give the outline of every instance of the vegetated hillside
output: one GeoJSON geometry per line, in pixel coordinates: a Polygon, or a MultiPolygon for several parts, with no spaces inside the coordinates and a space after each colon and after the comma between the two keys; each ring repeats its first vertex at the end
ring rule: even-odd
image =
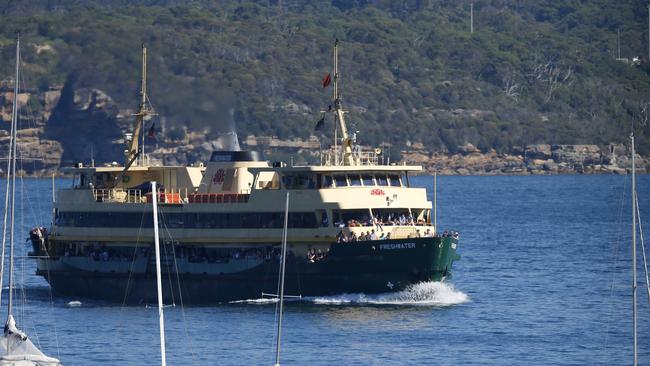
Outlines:
{"type": "MultiPolygon", "coordinates": [[[[453,151],[467,141],[484,150],[508,151],[514,146],[538,143],[606,143],[626,141],[634,120],[642,154],[650,154],[650,133],[644,108],[650,101],[650,67],[647,61],[647,6],[644,1],[570,0],[521,1],[474,0],[474,34],[469,30],[469,1],[433,0],[234,1],[112,0],[94,1],[57,0],[11,1],[0,3],[0,45],[2,52],[0,75],[11,77],[15,31],[20,30],[24,44],[25,75],[29,85],[44,90],[59,83],[71,89],[90,87],[103,90],[123,108],[136,106],[140,67],[140,44],[144,42],[149,49],[149,98],[168,125],[206,131],[209,137],[229,129],[231,109],[240,136],[250,134],[307,137],[329,102],[331,90],[322,88],[321,78],[331,69],[333,39],[340,39],[341,90],[352,131],[358,130],[360,142],[374,145],[386,140],[401,148],[409,142],[420,142],[433,151],[453,151]],[[618,28],[621,32],[621,57],[641,56],[644,60],[638,67],[616,60],[618,28]]],[[[323,132],[329,141],[333,132],[333,121],[329,119],[323,132]]]]}

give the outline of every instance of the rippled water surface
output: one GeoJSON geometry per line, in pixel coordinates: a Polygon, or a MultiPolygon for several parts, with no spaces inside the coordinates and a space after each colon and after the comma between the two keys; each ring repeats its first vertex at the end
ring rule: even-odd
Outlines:
{"type": "MultiPolygon", "coordinates": [[[[454,264],[454,280],[446,284],[432,283],[418,284],[406,292],[377,295],[353,294],[289,301],[286,307],[282,351],[282,365],[461,365],[612,365],[631,364],[631,266],[629,176],[546,176],[542,177],[438,177],[439,227],[460,231],[460,261],[454,264]]],[[[127,307],[53,295],[43,280],[34,275],[34,262],[18,259],[16,273],[18,282],[25,285],[16,310],[19,325],[50,355],[59,357],[66,365],[138,365],[159,363],[158,323],[157,308],[143,305],[127,307]]],[[[274,359],[275,303],[271,300],[252,300],[206,307],[170,307],[166,309],[168,365],[271,365],[274,359]]],[[[24,180],[25,195],[17,197],[22,214],[17,222],[21,229],[16,249],[22,257],[29,248],[22,242],[30,225],[50,223],[51,182],[47,180],[24,180]]],[[[639,285],[639,330],[640,364],[650,365],[650,310],[643,282],[639,285]]],[[[642,218],[650,218],[650,176],[639,177],[639,195],[642,218]]],[[[415,185],[432,187],[433,177],[414,177],[415,185]]],[[[643,281],[643,270],[639,262],[639,280],[643,281]]]]}

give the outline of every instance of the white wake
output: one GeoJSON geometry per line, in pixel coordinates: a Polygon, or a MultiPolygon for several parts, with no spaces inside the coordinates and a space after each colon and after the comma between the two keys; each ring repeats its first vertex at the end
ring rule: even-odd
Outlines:
{"type": "Polygon", "coordinates": [[[335,305],[362,305],[366,304],[375,305],[417,305],[440,306],[450,306],[464,303],[469,301],[469,296],[459,290],[455,289],[453,285],[449,283],[435,282],[424,282],[412,285],[402,291],[372,295],[361,293],[344,294],[331,296],[317,297],[309,297],[302,299],[316,304],[335,305]]]}

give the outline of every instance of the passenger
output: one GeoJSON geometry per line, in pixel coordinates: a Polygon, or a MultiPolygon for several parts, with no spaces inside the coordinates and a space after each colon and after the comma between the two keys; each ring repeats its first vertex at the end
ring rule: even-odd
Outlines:
{"type": "Polygon", "coordinates": [[[377,236],[374,229],[373,228],[370,234],[370,240],[377,240],[377,236]]]}
{"type": "Polygon", "coordinates": [[[307,257],[310,262],[313,263],[315,262],[315,253],[313,248],[309,249],[307,257]]]}
{"type": "Polygon", "coordinates": [[[378,230],[382,231],[383,233],[383,223],[381,219],[376,217],[374,219],[374,224],[377,226],[378,230]]]}
{"type": "Polygon", "coordinates": [[[387,240],[389,240],[391,237],[391,233],[390,232],[388,233],[387,234],[385,238],[387,240]]]}

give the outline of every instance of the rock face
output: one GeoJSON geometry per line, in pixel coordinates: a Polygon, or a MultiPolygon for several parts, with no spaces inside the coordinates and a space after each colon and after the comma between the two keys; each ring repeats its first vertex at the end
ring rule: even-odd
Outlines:
{"type": "MultiPolygon", "coordinates": [[[[49,90],[41,93],[31,90],[18,94],[18,102],[21,122],[18,127],[17,136],[19,154],[26,159],[23,165],[27,174],[36,175],[47,175],[57,171],[63,165],[70,165],[82,159],[90,160],[91,151],[97,161],[113,161],[121,158],[122,144],[122,133],[118,126],[117,107],[110,97],[100,90],[94,89],[74,89],[72,85],[67,85],[60,89],[49,90]],[[102,142],[93,145],[90,140],[102,142]]],[[[9,132],[14,94],[7,90],[0,90],[0,120],[8,123],[2,123],[0,128],[0,156],[8,156],[9,132]]]]}
{"type": "Polygon", "coordinates": [[[90,160],[91,154],[96,161],[104,162],[121,161],[123,155],[122,132],[118,124],[118,109],[110,97],[100,90],[94,89],[86,89],[72,90],[72,87],[64,86],[61,92],[58,102],[52,111],[43,133],[45,138],[61,142],[63,153],[60,161],[64,165],[73,165],[76,161],[90,160]]]}
{"type": "MultiPolygon", "coordinates": [[[[624,174],[631,169],[631,160],[628,153],[622,145],[610,145],[604,152],[596,145],[551,145],[545,144],[531,145],[524,148],[519,147],[513,148],[513,154],[499,154],[492,150],[486,153],[477,152],[474,147],[467,144],[457,148],[460,153],[452,155],[439,153],[429,154],[423,151],[402,151],[403,163],[423,165],[427,171],[447,175],[485,175],[508,174],[583,174],[605,173],[624,174]]],[[[637,172],[646,173],[650,167],[650,160],[637,155],[637,172]]]]}
{"type": "Polygon", "coordinates": [[[528,159],[532,159],[545,160],[551,159],[552,155],[551,145],[545,144],[537,144],[535,145],[530,145],[525,148],[525,155],[528,159]]]}
{"type": "Polygon", "coordinates": [[[599,147],[595,145],[553,145],[552,150],[552,159],[558,163],[562,163],[578,165],[593,165],[602,163],[602,155],[599,147]]]}
{"type": "MultiPolygon", "coordinates": [[[[16,100],[21,108],[21,125],[17,134],[21,157],[28,158],[23,166],[29,175],[48,175],[59,170],[60,166],[70,166],[79,161],[89,162],[91,155],[98,164],[115,161],[122,162],[124,146],[123,136],[126,131],[131,131],[134,118],[132,110],[119,111],[112,98],[101,90],[89,88],[75,89],[74,80],[69,80],[64,86],[39,93],[33,90],[19,93],[16,100]],[[34,112],[31,116],[26,114],[27,110],[34,112]]],[[[496,153],[493,149],[483,153],[474,145],[466,143],[456,148],[457,154],[433,153],[425,150],[423,143],[408,143],[409,151],[402,151],[402,163],[421,165],[430,172],[436,171],[440,174],[478,175],[511,174],[625,173],[630,170],[631,160],[625,145],[611,144],[601,149],[598,145],[560,145],[538,144],[512,148],[511,154],[496,153]]],[[[182,165],[207,160],[214,149],[224,148],[224,141],[220,138],[209,137],[209,131],[172,131],[157,140],[144,137],[152,162],[170,165],[182,165]]],[[[242,142],[249,148],[257,150],[286,159],[292,158],[318,161],[321,144],[317,138],[284,140],[269,136],[248,136],[242,142]]],[[[14,95],[10,85],[0,83],[0,121],[10,122],[14,95]]],[[[9,123],[0,123],[0,156],[7,156],[9,141],[9,123]]],[[[443,113],[482,115],[488,112],[475,110],[437,111],[433,109],[432,114],[443,113]]],[[[650,167],[650,160],[637,155],[637,170],[645,173],[650,167]]],[[[302,105],[291,105],[299,114],[306,111],[302,105]]]]}

